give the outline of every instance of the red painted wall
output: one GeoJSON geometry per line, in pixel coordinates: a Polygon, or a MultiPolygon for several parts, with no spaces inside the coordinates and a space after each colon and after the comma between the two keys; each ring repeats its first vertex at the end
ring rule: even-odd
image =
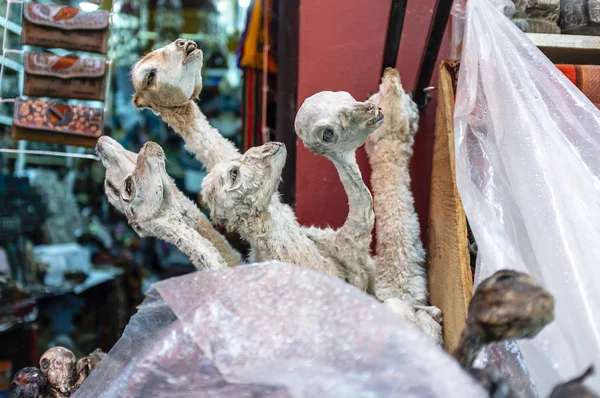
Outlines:
{"type": "MultiPolygon", "coordinates": [[[[300,16],[299,71],[298,106],[310,95],[322,90],[347,91],[358,100],[365,100],[368,94],[376,91],[379,83],[384,44],[390,7],[390,0],[301,0],[300,16]]],[[[300,223],[307,225],[339,227],[345,219],[348,211],[347,198],[334,166],[325,158],[316,156],[305,149],[298,139],[297,144],[296,191],[296,212],[300,223]]],[[[397,64],[406,91],[411,91],[415,83],[430,23],[435,0],[409,1],[397,64]]],[[[416,136],[415,153],[411,164],[412,186],[424,236],[426,230],[429,206],[429,193],[435,118],[435,99],[421,115],[420,129],[416,136]]],[[[357,156],[365,182],[369,185],[370,167],[362,147],[357,156]]],[[[440,59],[447,55],[448,44],[443,42],[440,59]]],[[[432,82],[437,82],[437,68],[432,82]]]]}

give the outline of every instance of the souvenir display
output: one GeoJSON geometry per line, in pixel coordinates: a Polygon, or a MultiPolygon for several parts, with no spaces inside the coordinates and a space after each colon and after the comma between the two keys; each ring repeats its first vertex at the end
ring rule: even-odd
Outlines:
{"type": "MultiPolygon", "coordinates": [[[[561,0],[512,0],[515,4],[515,12],[511,19],[523,32],[538,33],[560,34],[561,30],[558,25],[559,15],[561,7],[561,0]]],[[[580,2],[582,0],[575,0],[580,2]]]]}
{"type": "Polygon", "coordinates": [[[560,0],[560,26],[563,34],[586,35],[600,35],[600,0],[560,0]]]}
{"type": "Polygon", "coordinates": [[[49,101],[29,99],[30,100],[16,100],[13,121],[12,138],[22,140],[29,140],[79,146],[94,147],[103,130],[103,110],[83,106],[71,106],[49,101]]]}
{"type": "Polygon", "coordinates": [[[598,38],[560,35],[600,33],[600,0],[437,0],[421,61],[399,54],[404,17],[431,10],[415,1],[394,0],[371,21],[341,2],[191,0],[9,0],[0,5],[0,30],[3,34],[0,81],[0,298],[0,397],[31,398],[163,397],[381,397],[600,398],[600,377],[593,372],[600,345],[593,310],[600,304],[593,239],[600,234],[599,186],[600,164],[600,66],[592,65],[598,38]],[[432,82],[440,50],[449,44],[453,59],[439,64],[438,83],[432,82]],[[389,11],[384,41],[371,29],[389,11]],[[333,14],[345,23],[324,23],[333,14]]]}
{"type": "Polygon", "coordinates": [[[23,94],[27,96],[65,98],[103,101],[105,97],[107,68],[104,60],[82,58],[74,55],[60,56],[49,53],[31,53],[27,52],[24,56],[24,67],[25,75],[23,89],[23,94]]]}
{"type": "Polygon", "coordinates": [[[56,48],[97,53],[106,53],[109,30],[109,12],[100,10],[92,12],[85,12],[78,8],[37,3],[32,2],[23,4],[23,20],[21,40],[22,44],[50,48],[56,48]]]}

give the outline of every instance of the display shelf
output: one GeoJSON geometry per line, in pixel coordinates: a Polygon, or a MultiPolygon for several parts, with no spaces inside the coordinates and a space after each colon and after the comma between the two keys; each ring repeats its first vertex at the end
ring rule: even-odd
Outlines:
{"type": "Polygon", "coordinates": [[[554,63],[585,64],[600,64],[600,36],[589,36],[577,35],[555,34],[527,33],[527,37],[554,63]]]}
{"type": "Polygon", "coordinates": [[[11,126],[12,124],[12,120],[13,120],[11,116],[0,115],[0,124],[5,125],[11,126]]]}
{"type": "Polygon", "coordinates": [[[23,68],[22,64],[14,60],[6,58],[2,61],[2,59],[0,56],[0,63],[3,63],[7,68],[12,70],[14,71],[21,72],[23,68]]]}
{"type": "MultiPolygon", "coordinates": [[[[26,158],[26,164],[31,165],[49,167],[68,167],[67,158],[56,157],[52,156],[34,155],[28,154],[26,158]]],[[[16,160],[18,158],[18,154],[14,153],[2,153],[0,155],[8,159],[12,159],[16,160]]]]}
{"type": "Polygon", "coordinates": [[[16,23],[9,20],[7,21],[4,17],[0,17],[0,27],[6,27],[8,31],[12,32],[19,35],[21,34],[22,28],[16,23]]]}

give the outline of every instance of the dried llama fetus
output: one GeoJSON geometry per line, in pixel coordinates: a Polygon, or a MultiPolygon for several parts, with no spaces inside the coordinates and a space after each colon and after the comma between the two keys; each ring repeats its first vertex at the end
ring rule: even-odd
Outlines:
{"type": "Polygon", "coordinates": [[[78,360],[76,364],[74,385],[73,386],[73,391],[77,390],[89,375],[92,371],[107,355],[99,349],[96,350],[89,354],[89,355],[78,360]]]}
{"type": "Polygon", "coordinates": [[[148,235],[164,240],[175,245],[185,254],[189,256],[192,263],[199,269],[219,269],[228,266],[212,243],[199,234],[195,230],[185,223],[181,214],[177,209],[173,189],[174,183],[167,174],[165,168],[165,156],[161,147],[153,142],[146,142],[138,154],[135,169],[124,180],[119,190],[119,196],[124,213],[133,229],[142,237],[148,235]]]}
{"type": "Polygon", "coordinates": [[[413,305],[428,305],[428,295],[425,264],[425,252],[420,237],[420,225],[414,206],[414,200],[410,187],[409,163],[413,153],[414,135],[418,128],[418,111],[414,102],[403,90],[397,69],[388,68],[384,73],[378,94],[371,99],[381,108],[384,115],[383,125],[367,138],[366,149],[372,169],[371,182],[374,198],[374,208],[376,219],[377,241],[376,249],[377,287],[377,296],[382,300],[390,298],[399,298],[413,305]]]}
{"type": "Polygon", "coordinates": [[[42,373],[46,377],[49,389],[49,396],[53,398],[60,398],[69,397],[71,393],[73,385],[75,373],[76,357],[71,351],[63,347],[54,347],[45,352],[40,359],[40,368],[42,373]]]}
{"type": "MultiPolygon", "coordinates": [[[[119,190],[124,179],[134,170],[138,155],[125,149],[116,141],[109,137],[100,137],[97,144],[96,151],[106,169],[105,180],[105,193],[110,204],[123,214],[125,213],[120,196],[119,190]]],[[[173,184],[172,188],[175,210],[181,214],[184,223],[195,230],[203,237],[207,239],[212,243],[229,266],[238,265],[242,262],[241,255],[233,249],[224,237],[214,229],[210,222],[194,203],[190,200],[173,184]]],[[[151,231],[141,231],[148,235],[151,231]]]]}
{"type": "MultiPolygon", "coordinates": [[[[135,92],[133,103],[138,108],[148,108],[157,114],[183,138],[187,150],[195,155],[204,165],[209,172],[218,163],[238,159],[242,156],[232,142],[223,137],[215,128],[211,127],[195,102],[202,89],[202,52],[193,41],[179,39],[174,42],[145,56],[132,68],[132,79],[135,92]]],[[[280,205],[279,197],[274,195],[272,199],[276,206],[280,205]]],[[[251,248],[251,260],[256,260],[256,250],[251,248]]],[[[320,243],[320,247],[326,246],[320,243]]]]}
{"type": "Polygon", "coordinates": [[[133,98],[133,105],[138,108],[148,108],[157,114],[183,138],[187,149],[197,157],[209,172],[218,162],[239,159],[241,155],[232,142],[223,137],[215,128],[211,127],[195,102],[202,89],[202,79],[201,72],[203,60],[203,54],[194,41],[179,39],[174,42],[160,49],[153,51],[143,58],[133,67],[132,74],[133,85],[136,93],[133,98]]]}
{"type": "Polygon", "coordinates": [[[374,223],[373,202],[371,194],[364,183],[355,156],[356,149],[363,145],[369,134],[382,124],[383,116],[377,107],[369,102],[357,102],[348,92],[338,92],[324,91],[307,98],[301,106],[295,119],[295,131],[309,150],[318,155],[323,155],[331,161],[336,168],[347,195],[349,203],[349,211],[344,225],[335,231],[314,228],[309,232],[317,243],[344,266],[353,280],[351,283],[362,288],[370,293],[375,295],[374,262],[370,254],[370,248],[374,223]]]}
{"type": "Polygon", "coordinates": [[[437,307],[427,306],[428,296],[425,263],[425,252],[420,237],[420,227],[410,186],[409,164],[413,153],[414,135],[418,128],[418,110],[415,103],[403,90],[398,71],[389,67],[384,73],[378,94],[374,95],[370,100],[380,107],[384,116],[383,124],[367,138],[366,149],[372,169],[371,182],[373,192],[377,231],[376,258],[376,296],[393,310],[415,324],[438,342],[442,343],[441,312],[437,307]],[[412,307],[415,313],[411,313],[408,306],[412,307]]]}
{"type": "Polygon", "coordinates": [[[277,260],[310,268],[329,275],[347,279],[338,263],[333,259],[324,255],[299,225],[290,206],[272,199],[276,194],[286,157],[286,149],[282,143],[270,142],[258,147],[250,148],[240,159],[217,164],[204,180],[202,190],[202,197],[209,207],[212,219],[226,226],[228,230],[237,232],[255,248],[258,261],[277,260]]]}
{"type": "Polygon", "coordinates": [[[35,367],[27,367],[18,371],[14,376],[11,384],[12,392],[16,398],[42,398],[47,384],[46,378],[39,368],[35,367]]]}
{"type": "Polygon", "coordinates": [[[526,274],[511,270],[501,270],[485,280],[478,286],[469,305],[467,324],[454,355],[465,369],[470,369],[479,351],[488,343],[500,341],[535,337],[542,329],[554,319],[554,300],[553,296],[526,274]]]}

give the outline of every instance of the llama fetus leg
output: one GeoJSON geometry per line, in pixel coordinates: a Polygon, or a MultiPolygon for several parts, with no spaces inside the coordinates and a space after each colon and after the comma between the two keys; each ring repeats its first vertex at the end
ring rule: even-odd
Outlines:
{"type": "Polygon", "coordinates": [[[440,345],[442,342],[442,328],[440,324],[427,313],[420,310],[415,312],[415,309],[408,303],[398,298],[391,298],[384,301],[384,305],[391,309],[392,311],[417,327],[426,335],[440,345]]]}
{"type": "Polygon", "coordinates": [[[188,256],[194,266],[201,270],[213,270],[226,268],[227,264],[217,250],[208,239],[203,238],[194,230],[181,222],[176,222],[172,219],[167,218],[155,219],[155,222],[151,223],[153,236],[166,241],[178,247],[182,252],[188,256]]]}
{"type": "Polygon", "coordinates": [[[428,305],[428,296],[425,263],[425,252],[420,237],[420,225],[414,206],[414,200],[410,187],[409,163],[413,153],[414,135],[418,127],[418,111],[415,104],[405,93],[402,87],[399,74],[396,70],[389,68],[384,73],[378,94],[370,100],[376,101],[384,115],[383,125],[368,138],[366,147],[372,169],[371,183],[374,196],[374,207],[376,219],[377,241],[376,251],[377,295],[382,300],[393,297],[398,297],[414,305],[428,305]]]}

